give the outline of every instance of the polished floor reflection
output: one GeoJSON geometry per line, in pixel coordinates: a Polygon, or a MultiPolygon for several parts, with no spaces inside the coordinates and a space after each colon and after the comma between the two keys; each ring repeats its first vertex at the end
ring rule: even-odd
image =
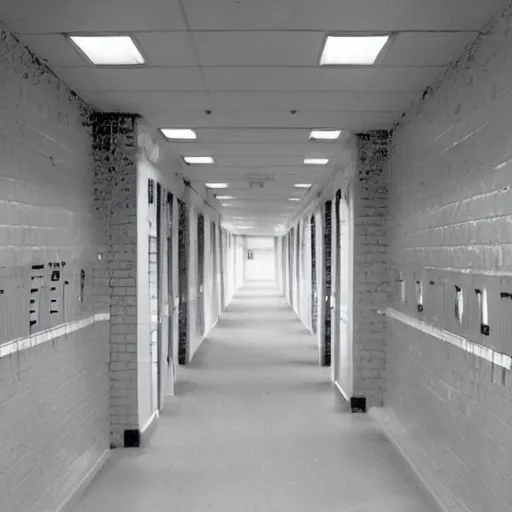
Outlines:
{"type": "Polygon", "coordinates": [[[316,343],[272,285],[242,289],[210,336],[203,344],[191,365],[179,368],[178,396],[170,399],[148,446],[138,450],[116,450],[89,489],[75,512],[229,512],[439,512],[419,487],[400,457],[367,416],[342,413],[337,406],[329,381],[330,369],[318,367],[316,343]]]}

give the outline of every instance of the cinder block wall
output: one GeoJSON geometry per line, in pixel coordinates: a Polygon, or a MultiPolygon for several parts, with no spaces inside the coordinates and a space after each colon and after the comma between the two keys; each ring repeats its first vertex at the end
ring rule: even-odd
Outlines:
{"type": "MultiPolygon", "coordinates": [[[[389,282],[387,262],[386,218],[388,211],[388,180],[386,166],[387,162],[389,134],[385,132],[371,132],[357,136],[357,167],[353,188],[353,249],[354,253],[353,290],[353,395],[366,397],[368,406],[382,405],[384,386],[385,354],[384,344],[386,319],[378,312],[383,310],[389,298],[389,282]]],[[[341,268],[340,272],[348,272],[348,268],[341,268]]]]}
{"type": "MultiPolygon", "coordinates": [[[[511,11],[507,10],[470,49],[404,118],[396,131],[391,161],[392,177],[389,205],[389,250],[392,269],[390,278],[395,281],[403,271],[407,292],[407,303],[400,302],[398,283],[394,282],[394,307],[410,316],[510,355],[512,351],[511,324],[512,304],[507,295],[512,293],[512,156],[511,131],[512,107],[512,52],[511,11]],[[490,336],[480,334],[480,316],[475,289],[486,289],[488,293],[490,336]],[[455,286],[460,286],[464,295],[464,312],[461,324],[455,320],[455,286]],[[424,313],[417,312],[415,283],[422,280],[424,289],[424,313]]],[[[418,469],[447,490],[459,504],[458,510],[481,512],[510,510],[512,501],[512,374],[476,356],[391,318],[387,338],[387,374],[384,404],[412,439],[409,454],[414,457],[423,449],[424,464],[418,469]]]]}
{"type": "Polygon", "coordinates": [[[139,425],[137,387],[138,372],[137,347],[137,226],[136,159],[137,155],[136,132],[136,117],[131,115],[96,113],[91,117],[92,131],[92,154],[94,161],[94,196],[96,215],[101,221],[101,245],[106,261],[102,282],[103,294],[110,302],[110,355],[109,359],[110,381],[110,436],[112,446],[124,446],[124,431],[137,429],[139,425]]]}
{"type": "Polygon", "coordinates": [[[108,302],[103,294],[101,282],[105,261],[97,259],[101,249],[101,227],[93,206],[93,165],[90,154],[89,110],[69,90],[4,29],[0,28],[0,288],[0,343],[27,337],[32,333],[66,322],[78,328],[74,332],[20,352],[0,357],[0,510],[12,512],[39,512],[56,510],[109,446],[109,330],[107,321],[94,322],[95,313],[108,313],[108,302]],[[38,291],[31,294],[33,265],[41,267],[33,271],[42,275],[38,291]],[[84,273],[83,291],[80,282],[82,269],[84,273]],[[36,305],[39,312],[30,314],[36,305]],[[50,267],[49,262],[61,264],[50,267]]]}

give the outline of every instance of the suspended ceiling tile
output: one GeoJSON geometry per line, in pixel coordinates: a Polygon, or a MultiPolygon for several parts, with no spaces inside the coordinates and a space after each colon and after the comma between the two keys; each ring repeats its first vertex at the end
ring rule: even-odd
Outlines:
{"type": "Polygon", "coordinates": [[[0,18],[12,31],[21,33],[102,32],[109,31],[121,32],[168,30],[186,30],[186,25],[184,21],[178,0],[117,0],[53,0],[49,1],[39,0],[3,0],[0,4],[0,18]]]}
{"type": "Polygon", "coordinates": [[[396,39],[390,47],[389,51],[384,57],[382,61],[382,65],[405,66],[448,66],[452,59],[461,54],[466,46],[478,37],[478,32],[467,32],[463,33],[457,32],[429,32],[427,33],[402,33],[397,35],[396,39]]]}
{"type": "Polygon", "coordinates": [[[335,155],[339,152],[340,148],[339,144],[335,141],[325,143],[319,142],[287,143],[256,143],[250,142],[240,143],[207,143],[200,141],[180,142],[168,142],[174,150],[183,153],[192,151],[195,154],[207,154],[213,156],[236,156],[264,154],[269,156],[282,155],[295,155],[307,157],[331,157],[335,155]]]}
{"type": "Polygon", "coordinates": [[[235,166],[239,167],[256,166],[284,166],[288,165],[295,166],[303,164],[303,157],[292,155],[286,156],[278,155],[269,155],[261,154],[263,155],[241,156],[220,156],[216,158],[216,163],[221,166],[235,166]]]}
{"type": "Polygon", "coordinates": [[[340,31],[392,31],[415,30],[478,30],[503,4],[502,0],[442,0],[431,0],[427,2],[423,0],[298,0],[187,0],[184,4],[188,20],[193,30],[303,30],[340,31]]]}
{"type": "Polygon", "coordinates": [[[355,131],[390,128],[399,117],[397,113],[333,112],[299,112],[295,115],[276,112],[256,112],[252,113],[236,112],[215,112],[209,116],[199,113],[184,113],[176,112],[172,113],[149,111],[142,112],[148,121],[154,126],[186,126],[192,128],[223,128],[237,129],[262,128],[266,129],[279,128],[300,128],[307,129],[319,127],[355,131]]]}
{"type": "Polygon", "coordinates": [[[134,36],[139,43],[147,59],[148,66],[197,66],[197,62],[195,56],[189,33],[185,32],[155,32],[153,33],[136,33],[134,36]]]}
{"type": "Polygon", "coordinates": [[[74,68],[54,67],[55,73],[77,91],[153,91],[170,90],[193,91],[205,90],[199,68],[109,68],[87,67],[74,68]]]}
{"type": "Polygon", "coordinates": [[[324,38],[324,32],[262,32],[258,31],[234,32],[193,32],[192,36],[196,44],[198,51],[199,64],[203,66],[314,66],[318,64],[324,38]]]}
{"type": "Polygon", "coordinates": [[[207,88],[212,91],[362,91],[421,91],[430,80],[445,69],[442,67],[426,67],[422,68],[404,67],[381,68],[377,67],[369,68],[356,67],[332,68],[302,67],[278,68],[267,67],[259,68],[241,67],[235,68],[221,67],[203,69],[207,88]]]}
{"type": "Polygon", "coordinates": [[[98,105],[104,105],[109,108],[116,107],[124,107],[130,111],[143,112],[148,110],[172,112],[176,111],[181,112],[188,112],[192,111],[199,112],[203,115],[205,110],[213,108],[213,104],[205,91],[186,92],[180,91],[167,91],[163,92],[145,91],[125,91],[97,92],[87,92],[81,95],[98,105]]]}
{"type": "Polygon", "coordinates": [[[400,112],[415,99],[419,97],[419,93],[415,91],[409,92],[361,92],[355,91],[343,92],[316,91],[312,92],[268,91],[262,92],[234,91],[224,92],[212,91],[211,96],[214,108],[229,110],[256,111],[289,111],[293,109],[303,111],[367,111],[400,112]]]}
{"type": "Polygon", "coordinates": [[[197,130],[198,139],[205,142],[234,143],[252,142],[256,143],[269,142],[279,143],[300,142],[304,142],[309,139],[310,129],[288,129],[284,128],[278,129],[252,128],[239,128],[235,129],[225,128],[205,128],[197,130]]]}

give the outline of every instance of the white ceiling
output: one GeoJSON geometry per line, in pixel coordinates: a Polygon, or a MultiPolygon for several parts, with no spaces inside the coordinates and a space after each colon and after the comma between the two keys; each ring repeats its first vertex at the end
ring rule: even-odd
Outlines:
{"type": "Polygon", "coordinates": [[[0,0],[0,19],[36,53],[46,60],[55,72],[92,105],[102,109],[141,113],[153,127],[196,128],[198,141],[168,144],[176,154],[214,155],[216,166],[184,166],[184,174],[196,187],[209,181],[228,181],[231,187],[220,192],[235,197],[223,211],[228,221],[254,223],[254,233],[268,232],[299,209],[300,203],[289,202],[288,197],[304,197],[304,192],[293,188],[296,182],[308,182],[320,187],[345,157],[343,140],[324,143],[308,142],[310,128],[337,128],[352,132],[389,128],[429,84],[456,57],[500,7],[504,0],[182,0],[0,0]],[[326,32],[397,32],[396,39],[377,67],[319,68],[318,62],[326,32]],[[135,37],[147,60],[146,67],[130,69],[92,67],[76,52],[63,33],[129,33],[135,37]],[[328,167],[303,166],[304,157],[331,157],[328,167]]]}

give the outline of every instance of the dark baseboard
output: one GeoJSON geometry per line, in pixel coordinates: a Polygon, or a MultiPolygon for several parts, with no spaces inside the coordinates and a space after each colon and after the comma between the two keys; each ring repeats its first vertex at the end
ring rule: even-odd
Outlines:
{"type": "Polygon", "coordinates": [[[157,421],[159,414],[155,413],[151,418],[144,428],[144,430],[140,429],[129,429],[124,431],[124,435],[123,444],[125,448],[137,448],[145,446],[148,441],[151,437],[156,429],[157,425],[157,421]]]}
{"type": "Polygon", "coordinates": [[[367,402],[366,397],[362,396],[357,396],[347,397],[337,383],[334,383],[333,387],[333,391],[335,396],[336,404],[343,412],[360,413],[367,413],[367,402]]]}
{"type": "Polygon", "coordinates": [[[350,407],[352,412],[355,413],[365,413],[367,412],[367,408],[366,397],[362,396],[360,396],[354,397],[354,396],[350,398],[350,407]]]}
{"type": "Polygon", "coordinates": [[[123,445],[127,448],[135,448],[140,447],[141,440],[140,429],[130,429],[124,431],[124,441],[123,445]]]}

